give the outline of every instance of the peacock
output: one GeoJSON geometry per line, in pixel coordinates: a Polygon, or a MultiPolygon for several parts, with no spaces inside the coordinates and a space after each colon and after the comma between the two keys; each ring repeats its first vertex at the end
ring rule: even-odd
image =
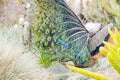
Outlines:
{"type": "MultiPolygon", "coordinates": [[[[44,56],[51,61],[56,61],[63,62],[72,61],[77,65],[75,66],[81,65],[79,66],[87,64],[91,59],[92,56],[95,55],[101,45],[103,40],[108,40],[109,36],[107,29],[110,25],[101,29],[102,28],[96,29],[98,30],[92,33],[90,29],[89,31],[82,22],[80,18],[73,12],[65,2],[64,0],[36,0],[37,8],[35,16],[35,25],[33,26],[33,30],[34,38],[33,42],[41,56],[44,56]],[[101,36],[98,35],[100,34],[101,36]]],[[[112,28],[112,27],[113,26],[109,27],[112,28]]]]}

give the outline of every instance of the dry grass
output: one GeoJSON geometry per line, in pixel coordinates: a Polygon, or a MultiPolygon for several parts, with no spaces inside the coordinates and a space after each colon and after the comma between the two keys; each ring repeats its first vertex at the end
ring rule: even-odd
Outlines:
{"type": "Polygon", "coordinates": [[[35,59],[37,59],[33,54],[29,53],[25,53],[19,37],[18,37],[19,35],[16,30],[15,31],[12,27],[12,29],[7,29],[7,28],[5,29],[1,29],[0,32],[0,80],[40,80],[39,68],[37,64],[37,60],[35,59]]]}

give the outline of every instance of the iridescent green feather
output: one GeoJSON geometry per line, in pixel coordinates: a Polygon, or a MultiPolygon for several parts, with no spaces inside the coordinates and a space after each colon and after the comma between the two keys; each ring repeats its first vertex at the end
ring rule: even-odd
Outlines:
{"type": "Polygon", "coordinates": [[[37,0],[37,9],[38,7],[36,14],[36,26],[34,26],[35,44],[36,44],[38,51],[39,49],[42,55],[53,56],[49,59],[52,61],[54,60],[63,61],[67,61],[71,60],[77,63],[78,64],[83,64],[87,62],[90,58],[90,53],[88,48],[88,44],[89,34],[87,30],[84,27],[77,16],[74,13],[67,5],[63,0],[37,0]]]}

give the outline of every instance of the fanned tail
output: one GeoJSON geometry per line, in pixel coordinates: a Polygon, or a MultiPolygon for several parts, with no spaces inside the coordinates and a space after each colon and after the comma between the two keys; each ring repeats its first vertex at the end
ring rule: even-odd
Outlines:
{"type": "Polygon", "coordinates": [[[69,7],[64,1],[65,0],[39,0],[38,3],[39,9],[38,16],[37,17],[39,21],[37,25],[39,27],[35,28],[35,35],[36,35],[38,40],[36,42],[37,45],[40,51],[41,49],[42,53],[43,54],[52,55],[51,60],[55,60],[57,59],[59,61],[70,61],[70,60],[75,62],[78,64],[83,64],[87,62],[90,58],[90,54],[88,46],[89,34],[85,27],[82,24],[78,17],[69,7]]]}

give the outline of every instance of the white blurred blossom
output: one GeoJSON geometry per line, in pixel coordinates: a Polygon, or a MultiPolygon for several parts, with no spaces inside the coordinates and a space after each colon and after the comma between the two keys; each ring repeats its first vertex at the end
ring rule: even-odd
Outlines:
{"type": "Polygon", "coordinates": [[[25,21],[24,23],[24,27],[28,28],[30,25],[28,21],[25,21]]]}
{"type": "Polygon", "coordinates": [[[26,4],[26,9],[29,9],[31,6],[31,4],[29,3],[26,4]]]}
{"type": "Polygon", "coordinates": [[[15,24],[14,27],[15,29],[18,28],[18,24],[15,24]]]}
{"type": "Polygon", "coordinates": [[[24,25],[24,23],[25,21],[23,17],[20,17],[19,20],[19,25],[24,25]]]}

